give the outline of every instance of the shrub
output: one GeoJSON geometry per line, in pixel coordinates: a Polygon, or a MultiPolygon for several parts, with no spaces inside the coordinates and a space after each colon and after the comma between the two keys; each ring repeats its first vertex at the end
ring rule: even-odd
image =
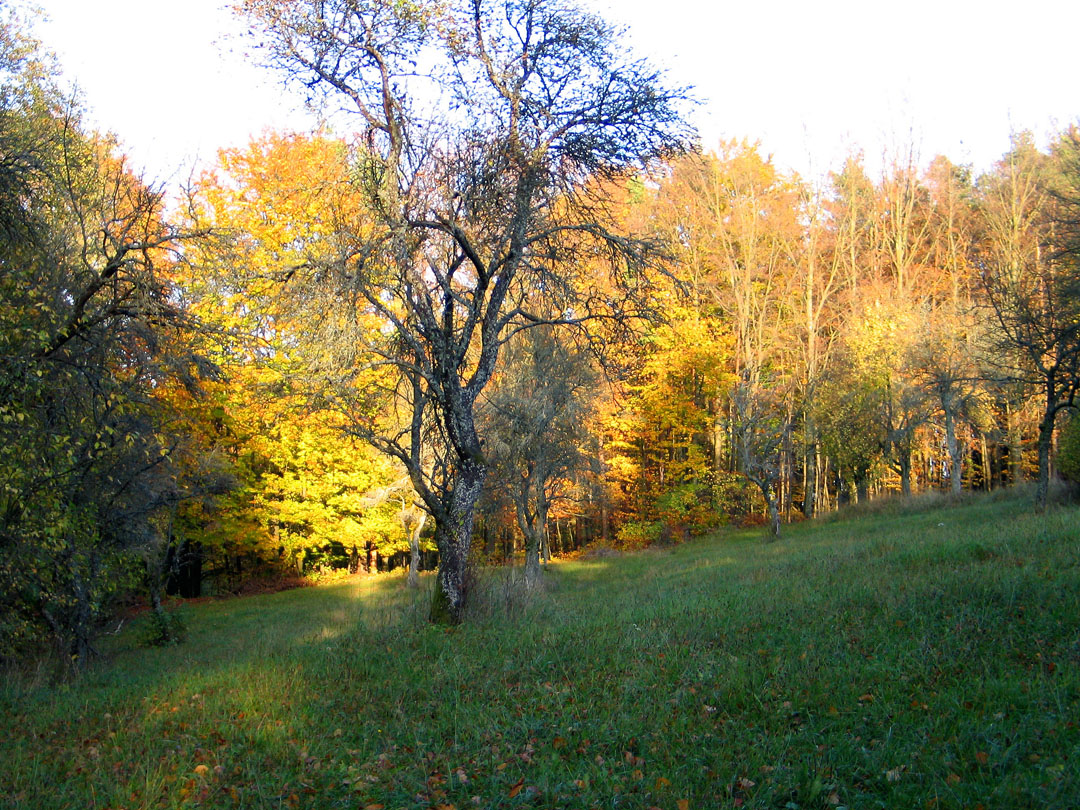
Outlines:
{"type": "Polygon", "coordinates": [[[139,642],[141,646],[168,646],[181,643],[186,637],[186,623],[179,609],[168,611],[163,608],[150,611],[139,635],[139,642]]]}

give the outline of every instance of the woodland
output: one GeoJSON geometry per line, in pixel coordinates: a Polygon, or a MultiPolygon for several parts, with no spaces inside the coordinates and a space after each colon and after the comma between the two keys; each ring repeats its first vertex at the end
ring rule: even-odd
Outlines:
{"type": "Polygon", "coordinates": [[[345,117],[314,133],[267,132],[244,148],[225,150],[178,195],[135,174],[115,137],[91,129],[47,51],[14,13],[0,23],[0,664],[18,664],[50,652],[75,670],[92,661],[100,639],[137,605],[150,608],[153,643],[175,642],[184,632],[169,600],[249,592],[281,578],[323,580],[404,567],[414,588],[423,570],[432,595],[417,620],[455,626],[466,620],[479,568],[499,565],[518,572],[512,588],[540,592],[551,559],[605,550],[671,549],[726,526],[752,529],[768,544],[803,522],[887,499],[1024,489],[1031,510],[1047,510],[1059,480],[1080,481],[1080,422],[1071,419],[1080,378],[1080,129],[1069,125],[1044,143],[1023,131],[988,172],[908,149],[886,156],[878,173],[857,153],[818,183],[781,170],[750,140],[701,145],[686,120],[694,95],[621,48],[617,30],[567,1],[244,0],[237,5],[268,68],[345,117]]]}

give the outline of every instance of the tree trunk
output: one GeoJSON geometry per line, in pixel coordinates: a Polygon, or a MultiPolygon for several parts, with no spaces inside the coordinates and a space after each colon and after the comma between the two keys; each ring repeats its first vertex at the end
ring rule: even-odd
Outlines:
{"type": "Polygon", "coordinates": [[[857,470],[854,474],[854,479],[856,491],[856,503],[861,504],[869,501],[869,479],[867,471],[857,470]]]}
{"type": "Polygon", "coordinates": [[[904,447],[898,447],[898,463],[901,482],[901,489],[903,497],[910,497],[912,493],[911,478],[911,473],[912,461],[910,448],[904,447]]]}
{"type": "Polygon", "coordinates": [[[771,496],[767,498],[769,518],[770,535],[772,540],[778,539],[780,535],[780,511],[778,507],[776,496],[771,496]]]}
{"type": "Polygon", "coordinates": [[[527,588],[531,589],[539,580],[541,571],[540,566],[541,539],[540,533],[534,528],[530,528],[525,534],[525,583],[527,588]]]}
{"type": "Polygon", "coordinates": [[[1039,510],[1045,509],[1047,503],[1049,486],[1051,446],[1055,421],[1056,409],[1051,407],[1047,409],[1039,428],[1038,451],[1038,481],[1036,491],[1036,505],[1039,510]]]}
{"type": "Polygon", "coordinates": [[[950,408],[945,410],[946,444],[950,461],[950,490],[955,495],[959,495],[961,491],[962,461],[962,449],[956,435],[955,417],[950,408]]]}
{"type": "Polygon", "coordinates": [[[1023,478],[1022,449],[1022,439],[1019,415],[1009,406],[1007,412],[1007,420],[1009,455],[1008,468],[1010,485],[1016,485],[1022,482],[1023,478]]]}
{"type": "Polygon", "coordinates": [[[817,458],[817,444],[810,443],[806,449],[804,468],[804,489],[803,512],[804,517],[811,518],[816,514],[817,482],[818,471],[817,458]]]}
{"type": "Polygon", "coordinates": [[[421,511],[412,519],[406,525],[409,532],[410,552],[409,569],[407,579],[407,587],[414,589],[419,588],[419,580],[418,576],[421,557],[419,539],[427,518],[427,513],[421,511]]]}
{"type": "Polygon", "coordinates": [[[453,491],[447,518],[444,522],[435,522],[435,541],[439,551],[440,559],[430,616],[431,622],[439,624],[459,624],[463,619],[468,595],[467,568],[476,504],[480,497],[487,471],[482,463],[473,459],[465,459],[461,464],[459,475],[453,491]]]}
{"type": "Polygon", "coordinates": [[[418,579],[420,555],[418,532],[415,532],[410,535],[410,557],[409,568],[407,578],[407,586],[412,589],[417,589],[419,586],[419,577],[418,579]]]}

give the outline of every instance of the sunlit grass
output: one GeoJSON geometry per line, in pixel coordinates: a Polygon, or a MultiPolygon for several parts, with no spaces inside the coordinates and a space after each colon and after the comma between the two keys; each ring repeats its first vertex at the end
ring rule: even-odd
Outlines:
{"type": "Polygon", "coordinates": [[[61,685],[13,680],[0,693],[4,714],[0,799],[6,806],[36,808],[236,807],[593,807],[602,808],[815,807],[1080,807],[1080,510],[1065,506],[1037,516],[1020,500],[975,499],[952,507],[888,510],[851,520],[791,527],[779,543],[764,544],[755,532],[733,532],[670,549],[551,566],[544,590],[525,604],[497,570],[481,581],[484,600],[467,626],[446,630],[424,624],[425,594],[408,591],[398,575],[187,607],[188,642],[176,648],[136,648],[132,631],[115,638],[109,657],[79,682],[61,685]]]}

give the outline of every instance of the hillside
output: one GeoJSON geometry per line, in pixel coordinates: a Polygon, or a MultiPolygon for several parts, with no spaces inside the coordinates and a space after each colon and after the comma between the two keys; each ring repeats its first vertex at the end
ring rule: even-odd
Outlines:
{"type": "Polygon", "coordinates": [[[1080,511],[1064,506],[1036,516],[1022,499],[982,499],[947,508],[888,512],[794,527],[777,543],[764,544],[757,533],[726,532],[666,550],[555,564],[547,573],[545,592],[526,604],[504,585],[505,571],[485,575],[485,602],[466,625],[448,630],[423,623],[427,602],[391,576],[187,607],[188,641],[172,649],[140,649],[137,627],[123,630],[107,657],[80,680],[57,688],[44,680],[9,679],[0,696],[3,713],[0,806],[30,808],[244,807],[251,808],[605,807],[630,808],[1068,808],[1080,805],[1080,511]]]}

